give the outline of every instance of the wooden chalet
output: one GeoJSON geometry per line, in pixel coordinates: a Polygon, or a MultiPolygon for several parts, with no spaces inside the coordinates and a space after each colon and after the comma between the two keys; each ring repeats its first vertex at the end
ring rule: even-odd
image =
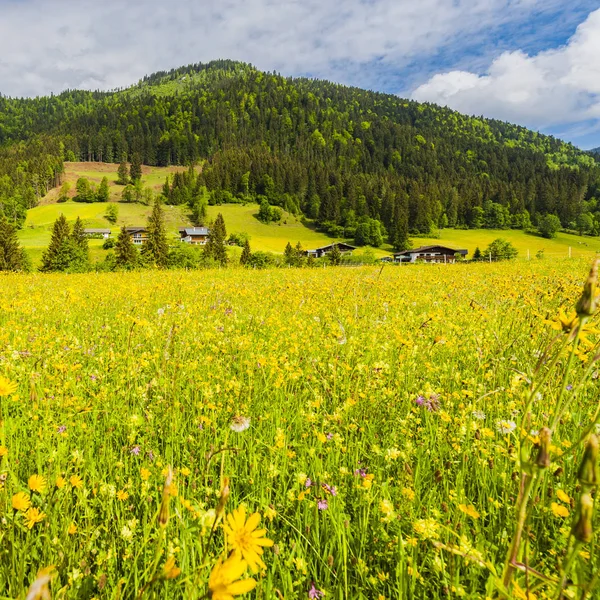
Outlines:
{"type": "Polygon", "coordinates": [[[357,248],[349,244],[341,242],[334,243],[318,248],[305,251],[305,255],[309,257],[320,258],[324,256],[329,253],[336,247],[338,248],[341,254],[350,254],[357,248]]]}
{"type": "Polygon", "coordinates": [[[192,228],[183,228],[179,229],[180,236],[181,242],[188,243],[194,245],[206,245],[210,231],[207,227],[194,227],[192,228]]]}
{"type": "Polygon", "coordinates": [[[148,238],[147,231],[147,227],[126,227],[126,230],[132,240],[133,244],[138,245],[143,245],[148,238]]]}
{"type": "Polygon", "coordinates": [[[111,235],[111,230],[109,229],[89,228],[84,230],[84,234],[89,237],[101,237],[104,239],[108,239],[111,235]]]}
{"type": "Polygon", "coordinates": [[[413,263],[417,261],[421,261],[433,263],[455,263],[457,254],[464,257],[469,253],[464,249],[455,249],[440,245],[430,245],[408,250],[394,254],[394,261],[404,263],[413,263]]]}

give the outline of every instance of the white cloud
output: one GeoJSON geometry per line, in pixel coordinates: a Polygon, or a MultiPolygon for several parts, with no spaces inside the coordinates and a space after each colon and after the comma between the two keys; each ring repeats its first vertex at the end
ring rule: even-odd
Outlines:
{"type": "Polygon", "coordinates": [[[573,124],[600,118],[600,8],[590,14],[565,45],[530,56],[521,51],[505,52],[493,60],[486,73],[482,75],[464,71],[452,71],[435,75],[410,94],[415,100],[436,102],[469,114],[478,114],[521,123],[540,128],[550,128],[558,125],[573,124]]]}
{"type": "MultiPolygon", "coordinates": [[[[454,42],[485,37],[494,28],[510,22],[523,22],[531,14],[559,9],[563,0],[346,0],[177,0],[168,4],[161,0],[30,0],[0,0],[0,92],[10,95],[33,95],[60,91],[66,88],[109,88],[125,86],[154,71],[217,58],[229,58],[251,62],[260,68],[291,74],[308,73],[347,82],[351,73],[366,73],[363,80],[368,80],[368,65],[376,60],[398,70],[416,58],[435,54],[454,42]]],[[[433,91],[437,83],[432,80],[427,88],[433,91]]],[[[572,78],[580,76],[573,70],[572,78]]]]}

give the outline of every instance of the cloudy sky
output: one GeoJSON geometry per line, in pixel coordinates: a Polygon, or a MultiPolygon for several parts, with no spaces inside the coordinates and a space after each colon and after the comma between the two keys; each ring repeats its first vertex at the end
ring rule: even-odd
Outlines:
{"type": "Polygon", "coordinates": [[[564,138],[584,148],[600,146],[600,0],[170,0],[0,0],[0,93],[12,96],[33,96],[70,88],[107,89],[129,85],[150,72],[220,58],[243,60],[265,70],[275,70],[284,75],[307,75],[444,104],[468,114],[484,115],[522,124],[564,138]]]}

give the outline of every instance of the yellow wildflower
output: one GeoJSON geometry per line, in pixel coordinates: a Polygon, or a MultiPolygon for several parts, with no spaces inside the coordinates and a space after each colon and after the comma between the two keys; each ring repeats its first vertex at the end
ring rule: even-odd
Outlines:
{"type": "Polygon", "coordinates": [[[69,526],[67,531],[68,535],[74,535],[77,531],[77,526],[73,523],[72,522],[69,526]]]}
{"type": "Polygon", "coordinates": [[[247,563],[238,555],[234,553],[223,563],[220,559],[212,570],[208,581],[210,599],[215,600],[230,600],[235,596],[239,596],[248,592],[255,588],[257,582],[253,579],[240,579],[247,567],[247,563]]]}
{"type": "Polygon", "coordinates": [[[117,496],[118,500],[123,501],[127,500],[129,497],[129,493],[124,490],[120,490],[117,492],[117,496]]]}
{"type": "Polygon", "coordinates": [[[45,477],[41,475],[33,474],[35,475],[30,476],[28,482],[28,486],[31,491],[40,493],[40,494],[44,492],[46,488],[47,483],[45,477]]]}
{"type": "Polygon", "coordinates": [[[83,485],[83,481],[81,477],[77,475],[72,475],[69,480],[70,483],[73,488],[78,489],[82,489],[83,485]]]}
{"type": "Polygon", "coordinates": [[[147,481],[151,475],[151,471],[145,468],[141,468],[140,470],[140,474],[143,481],[147,481]]]}
{"type": "Polygon", "coordinates": [[[30,507],[25,513],[26,525],[28,529],[32,529],[35,525],[40,522],[46,517],[45,513],[42,513],[38,508],[34,507],[30,507]]]}
{"type": "Polygon", "coordinates": [[[273,546],[273,541],[265,537],[266,529],[256,529],[261,518],[259,513],[253,513],[246,521],[246,510],[243,505],[228,515],[224,527],[230,545],[236,554],[240,555],[248,564],[253,572],[257,571],[259,566],[266,569],[266,566],[260,557],[263,553],[262,546],[273,546]]]}
{"type": "Polygon", "coordinates": [[[61,489],[65,486],[67,482],[65,478],[61,476],[58,476],[55,482],[55,486],[59,489],[61,489]]]}
{"type": "Polygon", "coordinates": [[[4,446],[0,446],[0,458],[2,458],[8,456],[8,448],[4,446]]]}
{"type": "Polygon", "coordinates": [[[474,519],[479,519],[480,515],[472,504],[468,506],[463,504],[459,504],[458,507],[461,511],[474,519]]]}
{"type": "Polygon", "coordinates": [[[563,502],[570,505],[571,499],[568,494],[566,494],[563,490],[559,489],[556,493],[557,498],[563,502]]]}
{"type": "Polygon", "coordinates": [[[17,384],[2,376],[0,376],[0,397],[8,396],[14,393],[17,389],[17,384]]]}
{"type": "Polygon", "coordinates": [[[163,566],[163,575],[165,579],[173,579],[177,577],[181,573],[181,569],[176,566],[175,556],[170,556],[163,566]]]}
{"type": "Polygon", "coordinates": [[[569,514],[569,510],[564,506],[554,502],[552,503],[551,504],[551,509],[554,515],[558,517],[567,517],[569,514]]]}
{"type": "Polygon", "coordinates": [[[12,506],[14,510],[25,512],[29,508],[31,504],[30,498],[28,494],[24,492],[18,492],[17,494],[13,495],[12,500],[12,506]]]}

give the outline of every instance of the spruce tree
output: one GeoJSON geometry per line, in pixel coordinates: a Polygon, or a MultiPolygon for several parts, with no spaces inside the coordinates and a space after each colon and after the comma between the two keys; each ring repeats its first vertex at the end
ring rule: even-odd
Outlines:
{"type": "Polygon", "coordinates": [[[141,155],[137,152],[133,154],[131,161],[130,169],[129,173],[131,181],[134,183],[141,180],[142,174],[142,164],[141,155]]]}
{"type": "Polygon", "coordinates": [[[115,253],[115,263],[118,268],[127,269],[134,269],[138,262],[138,253],[125,226],[124,225],[121,229],[116,242],[114,251],[115,253]]]}
{"type": "Polygon", "coordinates": [[[334,244],[332,250],[327,254],[327,258],[332,266],[336,266],[340,264],[342,259],[342,254],[337,244],[334,244]]]}
{"type": "Polygon", "coordinates": [[[285,264],[291,266],[293,265],[295,261],[294,260],[295,256],[294,255],[294,250],[290,242],[288,241],[284,251],[284,260],[285,264]]]}
{"type": "Polygon", "coordinates": [[[83,223],[79,216],[78,216],[72,230],[71,239],[77,251],[77,257],[74,258],[78,263],[82,264],[77,266],[79,267],[87,266],[89,262],[89,249],[87,236],[86,236],[83,223]]]}
{"type": "Polygon", "coordinates": [[[400,217],[396,225],[394,237],[392,244],[395,252],[402,252],[413,248],[408,235],[408,217],[406,213],[403,213],[400,217]]]}
{"type": "Polygon", "coordinates": [[[68,269],[73,257],[73,245],[70,241],[70,228],[65,216],[62,213],[56,220],[53,226],[52,234],[50,243],[47,249],[43,252],[42,259],[42,264],[39,270],[43,272],[60,271],[64,271],[68,269]]]}
{"type": "Polygon", "coordinates": [[[0,271],[19,271],[28,270],[28,258],[24,250],[20,246],[18,241],[16,228],[9,222],[5,216],[0,217],[0,271]]]}
{"type": "Polygon", "coordinates": [[[117,184],[123,185],[127,185],[129,182],[129,173],[127,165],[125,158],[123,158],[118,168],[118,173],[117,184]]]}
{"type": "Polygon", "coordinates": [[[251,250],[250,245],[248,240],[246,240],[240,257],[240,264],[245,266],[249,263],[251,256],[251,250]]]}
{"type": "Polygon", "coordinates": [[[142,254],[146,261],[160,268],[166,267],[168,258],[168,245],[164,221],[164,215],[160,201],[156,198],[152,213],[148,219],[147,226],[147,239],[142,248],[142,254]]]}
{"type": "Polygon", "coordinates": [[[210,229],[210,231],[204,252],[206,256],[214,260],[222,266],[226,265],[228,260],[225,242],[227,236],[225,224],[222,214],[219,213],[210,229]]]}
{"type": "Polygon", "coordinates": [[[481,260],[482,256],[482,254],[480,248],[477,246],[474,252],[472,259],[475,260],[481,260]]]}

